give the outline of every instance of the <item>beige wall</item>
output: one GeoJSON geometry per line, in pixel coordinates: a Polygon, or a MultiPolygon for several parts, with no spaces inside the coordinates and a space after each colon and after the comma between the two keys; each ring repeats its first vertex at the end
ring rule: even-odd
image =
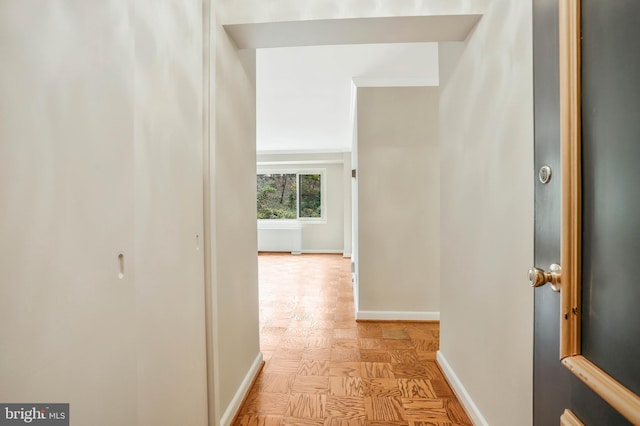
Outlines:
{"type": "Polygon", "coordinates": [[[358,224],[359,246],[358,264],[359,312],[412,312],[437,314],[439,310],[439,192],[438,121],[438,87],[403,87],[399,88],[359,88],[357,112],[358,132],[358,224]]]}
{"type": "Polygon", "coordinates": [[[255,363],[260,361],[258,315],[256,201],[255,90],[255,51],[238,51],[221,26],[232,2],[220,1],[216,5],[212,22],[212,83],[210,171],[211,175],[210,199],[211,253],[209,260],[212,277],[213,317],[210,325],[214,340],[214,388],[215,421],[230,422],[242,398],[243,384],[255,363]]]}
{"type": "Polygon", "coordinates": [[[170,1],[154,2],[152,15],[147,2],[126,0],[85,3],[4,1],[0,18],[0,50],[6,59],[0,69],[0,245],[2,277],[0,281],[0,399],[4,402],[70,402],[74,424],[111,425],[146,425],[205,424],[206,420],[206,394],[204,345],[203,254],[197,248],[196,235],[202,236],[202,115],[202,9],[199,1],[185,1],[176,14],[170,1]],[[124,254],[124,277],[119,279],[118,253],[124,254]]]}
{"type": "Polygon", "coordinates": [[[180,3],[180,13],[176,13],[173,0],[134,0],[135,30],[135,156],[134,199],[135,262],[138,369],[138,425],[200,424],[206,422],[206,358],[205,354],[203,225],[202,134],[202,1],[190,0],[180,3]]]}
{"type": "MultiPolygon", "coordinates": [[[[441,352],[488,424],[498,426],[532,424],[532,367],[533,295],[524,276],[533,259],[533,148],[531,2],[492,0],[483,18],[465,44],[457,63],[449,71],[442,88],[440,104],[441,186],[441,352]]],[[[441,46],[441,52],[450,60],[457,47],[441,46]]]]}

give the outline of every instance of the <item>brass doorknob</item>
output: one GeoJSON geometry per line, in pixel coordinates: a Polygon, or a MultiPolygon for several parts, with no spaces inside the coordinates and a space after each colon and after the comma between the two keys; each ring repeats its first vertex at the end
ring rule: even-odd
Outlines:
{"type": "Polygon", "coordinates": [[[528,277],[530,284],[533,288],[549,284],[554,291],[558,292],[560,291],[561,277],[561,269],[560,265],[556,264],[552,264],[550,267],[549,273],[539,268],[535,267],[530,268],[528,272],[528,277]]]}

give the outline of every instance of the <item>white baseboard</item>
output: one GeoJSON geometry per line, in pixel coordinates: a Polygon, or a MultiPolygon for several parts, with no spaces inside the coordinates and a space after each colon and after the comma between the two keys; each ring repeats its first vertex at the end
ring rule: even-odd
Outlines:
{"type": "Polygon", "coordinates": [[[343,250],[335,250],[315,249],[304,249],[303,248],[302,253],[307,254],[343,254],[343,250]]]}
{"type": "Polygon", "coordinates": [[[263,356],[260,351],[257,356],[235,394],[220,420],[220,426],[230,426],[244,399],[247,394],[248,393],[253,382],[259,372],[263,362],[263,356]]]}
{"type": "Polygon", "coordinates": [[[437,362],[439,365],[459,400],[466,410],[475,426],[488,426],[488,422],[484,418],[464,386],[450,365],[441,351],[437,351],[437,362]]]}
{"type": "Polygon", "coordinates": [[[351,258],[352,256],[351,252],[343,252],[343,257],[346,258],[351,258]]]}
{"type": "Polygon", "coordinates": [[[440,312],[423,312],[401,311],[356,311],[356,320],[368,320],[391,321],[439,321],[440,317],[440,312]]]}

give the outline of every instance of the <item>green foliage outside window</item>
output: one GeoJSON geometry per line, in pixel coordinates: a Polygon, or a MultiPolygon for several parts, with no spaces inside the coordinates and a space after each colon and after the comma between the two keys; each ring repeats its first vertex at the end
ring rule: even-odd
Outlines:
{"type": "Polygon", "coordinates": [[[307,174],[303,175],[299,175],[300,187],[300,217],[309,218],[317,218],[321,217],[321,189],[320,174],[307,174]]]}
{"type": "Polygon", "coordinates": [[[307,218],[322,218],[321,201],[321,174],[257,174],[257,219],[288,219],[307,218]],[[298,197],[301,203],[298,207],[298,197]],[[300,186],[298,191],[298,182],[300,186]]]}

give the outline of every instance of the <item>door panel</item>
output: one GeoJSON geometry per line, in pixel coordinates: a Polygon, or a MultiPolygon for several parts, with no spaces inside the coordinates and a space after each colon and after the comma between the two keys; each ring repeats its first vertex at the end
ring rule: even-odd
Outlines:
{"type": "MultiPolygon", "coordinates": [[[[640,295],[632,276],[640,242],[637,221],[640,196],[639,184],[640,175],[634,166],[640,156],[637,142],[640,138],[638,90],[640,83],[638,64],[639,45],[632,31],[640,14],[640,4],[632,1],[612,2],[601,0],[583,0],[582,5],[583,34],[582,95],[582,192],[576,193],[582,196],[582,226],[575,237],[582,239],[582,264],[582,303],[572,314],[582,318],[581,342],[570,355],[579,354],[637,393],[639,351],[638,336],[640,317],[632,307],[640,295]]],[[[544,287],[535,291],[534,384],[534,425],[557,425],[564,408],[570,409],[585,425],[621,425],[630,423],[575,376],[559,366],[559,344],[554,341],[566,313],[572,316],[571,310],[560,311],[559,295],[544,287]]],[[[534,0],[535,151],[536,168],[559,159],[560,127],[558,73],[558,7],[556,1],[534,0]]],[[[562,175],[580,169],[580,163],[563,162],[567,170],[554,169],[552,181],[545,185],[536,181],[535,266],[546,268],[559,260],[561,214],[557,210],[559,204],[569,205],[569,191],[562,194],[558,188],[562,175]]],[[[564,255],[561,296],[566,297],[571,281],[564,255]]],[[[566,360],[580,358],[569,356],[566,360]]]]}
{"type": "Polygon", "coordinates": [[[583,229],[582,288],[583,307],[582,332],[582,351],[584,355],[635,393],[640,393],[640,348],[636,341],[640,333],[640,316],[636,315],[640,292],[636,272],[640,249],[640,170],[640,119],[640,43],[637,32],[640,4],[636,1],[622,1],[610,2],[583,0],[582,88],[583,229]]]}

